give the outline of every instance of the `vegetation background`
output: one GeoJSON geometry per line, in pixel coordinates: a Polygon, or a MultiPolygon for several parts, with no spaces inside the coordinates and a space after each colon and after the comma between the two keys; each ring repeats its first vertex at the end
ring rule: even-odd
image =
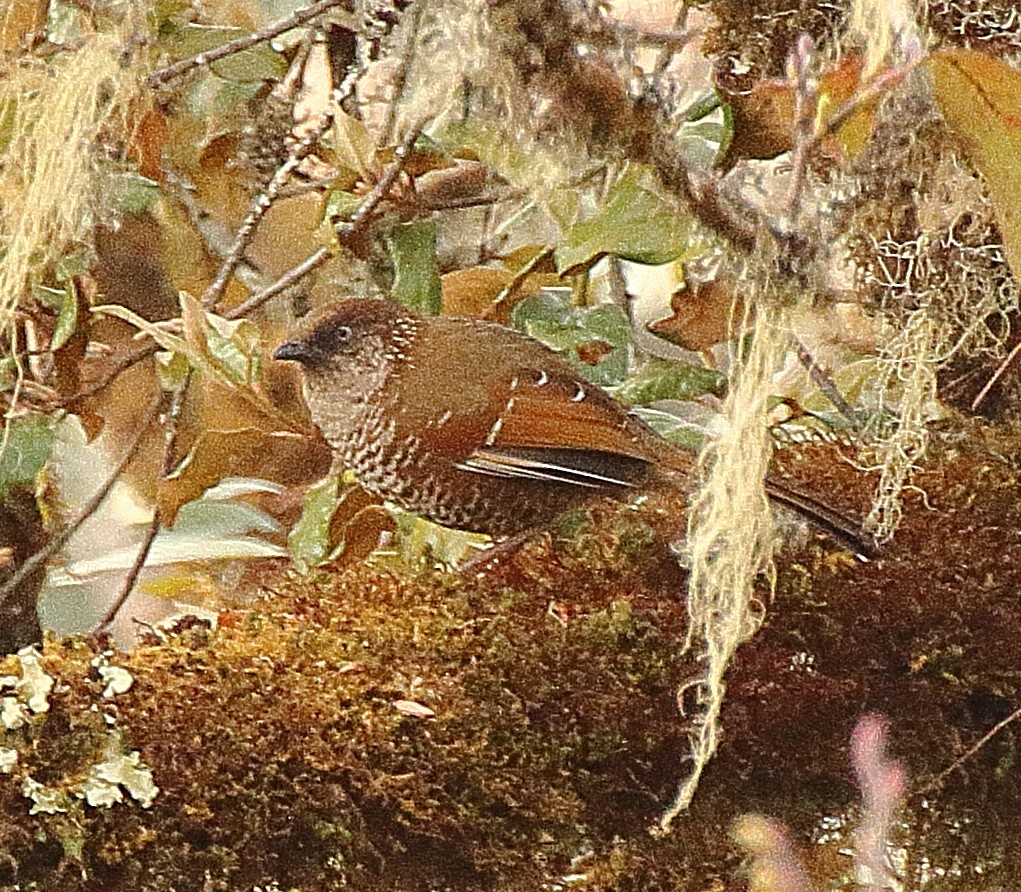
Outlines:
{"type": "Polygon", "coordinates": [[[8,0],[0,19],[0,375],[6,414],[0,468],[0,644],[8,656],[0,686],[0,889],[395,889],[1016,888],[1018,871],[1018,607],[1017,291],[1021,21],[1013,4],[990,2],[588,2],[584,0],[238,0],[220,4],[172,0],[8,0]],[[449,572],[481,543],[382,506],[329,472],[330,454],[307,418],[294,377],[268,357],[308,313],[346,296],[389,296],[420,312],[478,316],[517,326],[554,347],[667,435],[701,451],[700,479],[689,505],[662,495],[625,509],[597,505],[527,543],[505,566],[474,578],[449,572]],[[863,522],[883,550],[868,564],[801,529],[779,540],[761,482],[767,466],[863,522]]]}

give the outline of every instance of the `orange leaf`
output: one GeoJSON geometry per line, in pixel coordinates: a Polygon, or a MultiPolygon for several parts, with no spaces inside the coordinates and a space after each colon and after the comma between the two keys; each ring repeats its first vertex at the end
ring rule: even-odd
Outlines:
{"type": "Polygon", "coordinates": [[[488,267],[473,267],[468,269],[452,271],[441,277],[443,313],[447,315],[481,317],[489,310],[497,296],[513,277],[509,271],[488,267]]]}
{"type": "MultiPolygon", "coordinates": [[[[724,167],[729,167],[739,159],[772,159],[793,147],[794,94],[791,85],[783,80],[762,80],[749,91],[741,94],[723,94],[733,113],[733,138],[724,167]]],[[[854,94],[861,86],[862,63],[860,57],[849,56],[837,67],[822,74],[819,85],[819,115],[821,123],[854,94]]],[[[836,146],[844,154],[852,158],[863,149],[873,129],[876,101],[862,105],[840,128],[835,139],[836,146]]]]}
{"type": "Polygon", "coordinates": [[[730,281],[715,280],[704,283],[699,283],[677,290],[671,297],[671,316],[647,326],[651,332],[674,344],[693,351],[706,351],[716,344],[731,339],[739,334],[740,322],[744,307],[741,297],[734,293],[734,283],[730,281]]]}

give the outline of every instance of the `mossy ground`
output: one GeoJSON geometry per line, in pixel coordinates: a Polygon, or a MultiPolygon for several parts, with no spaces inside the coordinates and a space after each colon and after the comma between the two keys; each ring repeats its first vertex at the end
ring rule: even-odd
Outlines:
{"type": "MultiPolygon", "coordinates": [[[[57,680],[48,714],[23,736],[14,774],[0,777],[0,888],[137,890],[246,889],[538,889],[576,873],[572,888],[599,890],[742,888],[741,857],[727,835],[732,819],[751,810],[771,814],[789,825],[809,868],[831,886],[850,871],[840,843],[809,845],[822,817],[852,813],[857,797],[846,753],[850,731],[862,712],[881,712],[891,721],[891,747],[913,778],[902,832],[909,860],[964,870],[955,888],[1010,888],[1019,866],[1017,736],[1011,725],[937,785],[932,781],[1018,703],[1021,672],[1016,643],[1021,639],[1021,520],[1015,435],[979,428],[941,438],[920,483],[929,497],[909,496],[904,528],[879,559],[865,565],[817,537],[784,549],[778,587],[764,629],[740,650],[729,679],[724,742],[689,813],[665,839],[647,833],[684,772],[687,727],[675,708],[676,687],[698,669],[681,651],[686,625],[683,579],[664,543],[681,525],[670,505],[656,500],[640,512],[605,507],[533,543],[479,580],[436,574],[407,576],[373,566],[270,580],[255,610],[226,614],[215,632],[197,626],[115,658],[136,680],[129,692],[104,701],[89,647],[81,641],[48,641],[43,664],[57,680]],[[56,787],[83,771],[106,728],[105,713],[151,769],[161,792],[148,810],[132,801],[70,815],[32,815],[20,787],[25,773],[56,787]]],[[[864,506],[868,484],[830,447],[780,459],[788,473],[852,508],[864,506]]]]}

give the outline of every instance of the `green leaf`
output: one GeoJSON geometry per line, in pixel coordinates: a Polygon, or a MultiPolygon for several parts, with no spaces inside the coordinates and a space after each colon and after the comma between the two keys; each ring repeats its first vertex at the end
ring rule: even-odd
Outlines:
{"type": "Polygon", "coordinates": [[[7,442],[0,456],[0,499],[5,498],[15,489],[29,487],[34,490],[37,476],[50,458],[54,439],[52,419],[39,415],[28,415],[11,420],[7,432],[7,442]]]}
{"type": "MultiPolygon", "coordinates": [[[[229,81],[244,83],[261,82],[278,79],[287,73],[287,60],[280,54],[275,52],[266,42],[212,63],[209,68],[217,76],[229,81]]],[[[242,28],[189,23],[175,33],[171,52],[181,58],[187,58],[218,47],[240,37],[248,36],[249,31],[242,28]]]]}
{"type": "Polygon", "coordinates": [[[707,117],[723,105],[719,93],[714,89],[698,98],[691,107],[690,105],[686,118],[686,122],[698,122],[707,117]]]}
{"type": "Polygon", "coordinates": [[[725,133],[725,126],[718,122],[705,121],[694,124],[682,126],[678,135],[677,145],[680,155],[690,167],[706,170],[711,169],[719,156],[725,133]]]}
{"type": "Polygon", "coordinates": [[[306,573],[327,558],[330,546],[330,524],[338,503],[338,478],[332,475],[307,489],[301,517],[288,536],[288,547],[295,565],[299,572],[306,573]]]}
{"type": "Polygon", "coordinates": [[[563,275],[575,274],[589,268],[608,254],[642,264],[657,265],[675,260],[692,249],[692,228],[688,214],[673,200],[659,191],[653,176],[646,168],[630,163],[609,190],[602,206],[594,215],[573,225],[565,241],[557,248],[554,256],[558,271],[563,275]]]}
{"type": "Polygon", "coordinates": [[[616,306],[601,306],[589,308],[571,306],[567,299],[558,295],[547,293],[528,298],[517,305],[512,314],[512,321],[531,336],[564,355],[586,379],[601,386],[611,386],[621,383],[626,376],[632,332],[630,322],[625,312],[616,306]],[[610,351],[595,364],[582,361],[578,351],[595,343],[608,347],[610,351]]]}
{"type": "Polygon", "coordinates": [[[707,394],[722,396],[725,388],[726,376],[717,371],[700,366],[658,358],[653,358],[644,364],[638,373],[628,378],[614,393],[615,397],[625,403],[635,405],[644,405],[661,400],[669,399],[691,401],[707,394]]]}
{"type": "Polygon", "coordinates": [[[73,251],[58,258],[54,265],[54,276],[57,282],[64,282],[74,277],[84,275],[91,271],[96,262],[95,250],[90,247],[73,251]]]}
{"type": "Polygon", "coordinates": [[[52,337],[50,349],[55,351],[64,346],[76,330],[78,322],[78,297],[76,288],[72,279],[65,282],[64,297],[52,337]]]}
{"type": "Polygon", "coordinates": [[[62,309],[66,294],[65,289],[42,285],[36,285],[33,289],[33,294],[37,301],[49,310],[54,311],[58,311],[62,309]]]}
{"type": "Polygon", "coordinates": [[[258,342],[252,344],[251,337],[252,322],[245,319],[230,321],[213,314],[206,314],[205,318],[207,323],[205,330],[206,344],[210,355],[229,379],[238,384],[251,383],[257,375],[258,367],[256,349],[258,342]]]}
{"type": "Polygon", "coordinates": [[[275,535],[281,532],[280,524],[269,514],[253,505],[243,502],[207,498],[208,492],[181,507],[172,532],[183,536],[187,534],[197,538],[218,538],[241,537],[251,534],[275,535]]]}
{"type": "Polygon", "coordinates": [[[156,370],[160,386],[162,390],[169,393],[175,391],[183,385],[191,370],[191,366],[187,358],[179,353],[168,351],[163,351],[156,354],[156,370]]]}
{"type": "Polygon", "coordinates": [[[335,114],[333,126],[331,131],[337,162],[357,174],[360,179],[367,182],[375,165],[376,146],[373,138],[363,122],[338,110],[335,114]]]}
{"type": "Polygon", "coordinates": [[[642,407],[636,407],[633,412],[666,439],[697,452],[702,446],[705,438],[703,431],[691,423],[671,413],[659,410],[642,407]]]}
{"type": "Polygon", "coordinates": [[[14,126],[17,116],[17,99],[11,96],[0,103],[0,151],[6,152],[14,136],[14,126]]]}
{"type": "Polygon", "coordinates": [[[159,183],[132,171],[122,171],[105,178],[103,192],[107,206],[122,214],[133,214],[149,208],[160,196],[159,183]]]}
{"type": "Polygon", "coordinates": [[[364,202],[366,198],[346,190],[334,189],[327,196],[323,215],[324,221],[330,222],[341,221],[347,221],[364,202]]]}
{"type": "Polygon", "coordinates": [[[386,239],[395,272],[391,295],[394,300],[413,311],[426,315],[435,315],[439,313],[442,305],[441,281],[436,258],[436,247],[437,231],[436,224],[431,222],[415,222],[395,226],[387,234],[386,239]]]}
{"type": "Polygon", "coordinates": [[[18,379],[18,367],[15,358],[10,356],[0,357],[0,392],[8,392],[13,389],[18,379]]]}
{"type": "Polygon", "coordinates": [[[111,316],[124,320],[149,336],[163,349],[186,357],[191,367],[232,384],[249,383],[257,368],[254,356],[259,340],[249,320],[228,321],[204,310],[196,299],[183,292],[180,296],[185,337],[174,334],[165,327],[149,321],[120,305],[104,305],[93,308],[93,312],[111,316]]]}

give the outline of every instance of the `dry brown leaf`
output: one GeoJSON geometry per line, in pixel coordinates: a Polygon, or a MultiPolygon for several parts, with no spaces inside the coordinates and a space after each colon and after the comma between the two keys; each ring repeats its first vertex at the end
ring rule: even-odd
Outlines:
{"type": "Polygon", "coordinates": [[[49,0],[7,0],[0,15],[0,51],[14,51],[31,43],[37,35],[41,35],[46,25],[49,0]]]}
{"type": "MultiPolygon", "coordinates": [[[[794,95],[791,83],[781,80],[762,80],[746,93],[724,94],[733,114],[733,138],[723,166],[728,168],[741,159],[771,159],[791,149],[793,142],[794,95]]],[[[851,56],[844,59],[839,66],[824,73],[819,82],[819,116],[821,124],[861,87],[861,57],[851,56]]],[[[873,130],[876,101],[864,104],[841,126],[835,137],[824,142],[824,148],[831,154],[844,154],[853,158],[863,149],[873,130]]]]}
{"type": "Polygon", "coordinates": [[[441,276],[443,313],[447,315],[481,317],[492,305],[496,297],[511,280],[514,276],[508,271],[491,267],[474,267],[467,269],[454,271],[441,276]]]}
{"type": "Polygon", "coordinates": [[[652,333],[678,346],[695,351],[705,351],[717,344],[730,339],[737,333],[744,310],[743,299],[734,292],[734,282],[726,280],[715,280],[705,283],[699,283],[677,290],[671,297],[672,315],[662,320],[652,323],[648,327],[652,333]]]}
{"type": "Polygon", "coordinates": [[[174,474],[159,483],[158,498],[162,519],[167,526],[172,526],[179,510],[183,505],[193,500],[226,477],[247,477],[279,480],[278,471],[285,467],[292,467],[299,472],[303,467],[311,470],[308,440],[300,435],[286,432],[269,432],[253,428],[233,430],[206,430],[199,433],[186,460],[174,474]]]}
{"type": "Polygon", "coordinates": [[[367,504],[342,524],[331,522],[330,527],[331,551],[342,541],[345,548],[338,558],[323,565],[333,569],[360,563],[379,547],[385,534],[392,533],[396,530],[396,523],[392,515],[378,503],[378,498],[374,496],[366,496],[376,504],[367,504]]]}

